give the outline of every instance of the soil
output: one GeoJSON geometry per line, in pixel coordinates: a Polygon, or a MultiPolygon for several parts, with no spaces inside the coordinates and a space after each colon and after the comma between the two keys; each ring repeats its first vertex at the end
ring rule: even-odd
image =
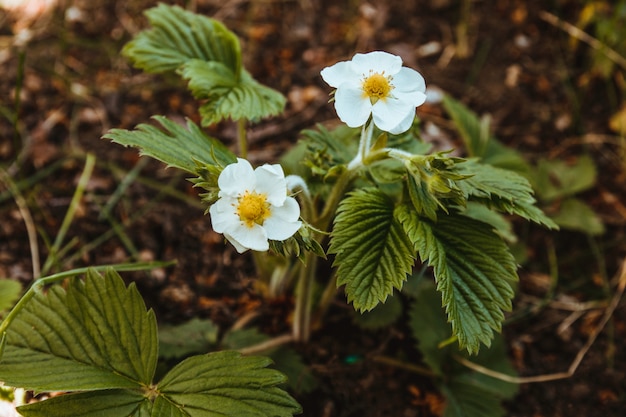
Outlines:
{"type": "MultiPolygon", "coordinates": [[[[383,50],[402,56],[405,65],[421,71],[431,89],[438,89],[465,103],[479,114],[490,114],[494,136],[520,151],[532,161],[545,157],[574,161],[583,152],[591,155],[599,169],[596,187],[580,195],[602,219],[608,230],[602,236],[590,237],[578,232],[551,232],[520,222],[515,225],[527,248],[526,260],[519,270],[521,281],[512,316],[520,318],[503,329],[511,359],[520,376],[536,376],[566,371],[597,326],[615,290],[620,266],[626,257],[626,172],[624,140],[609,128],[609,120],[619,109],[626,89],[622,71],[605,80],[591,70],[590,49],[548,21],[549,13],[562,21],[576,23],[582,9],[581,1],[527,1],[503,0],[471,2],[467,16],[454,1],[247,1],[197,0],[186,3],[197,12],[220,19],[241,38],[245,67],[261,82],[283,92],[289,99],[285,116],[262,121],[251,132],[250,157],[253,163],[272,162],[297,141],[301,129],[337,119],[318,71],[357,52],[383,50]],[[577,319],[556,303],[540,304],[550,293],[550,272],[558,267],[559,281],[550,299],[568,304],[600,300],[600,308],[584,310],[577,319]],[[459,22],[466,22],[466,36],[460,36],[459,22]]],[[[97,155],[97,165],[65,241],[71,245],[65,257],[52,270],[136,260],[176,260],[176,266],[123,276],[134,281],[161,323],[179,323],[195,317],[212,319],[224,329],[253,313],[255,323],[272,335],[288,331],[292,297],[269,298],[257,281],[250,255],[239,256],[212,228],[192,186],[181,173],[150,160],[143,162],[134,149],[126,149],[99,138],[112,127],[130,129],[159,113],[180,121],[186,117],[198,122],[197,104],[175,77],[146,75],[135,69],[119,54],[122,45],[148,24],[141,12],[157,3],[153,1],[90,0],[58,1],[32,0],[16,13],[0,13],[0,165],[16,181],[36,179],[21,189],[39,234],[39,247],[43,260],[61,225],[83,167],[86,151],[97,155]],[[141,171],[105,217],[101,213],[126,176],[135,168],[141,171]],[[18,108],[17,129],[10,120],[18,108]]],[[[421,363],[405,324],[370,333],[353,325],[351,309],[340,291],[324,325],[316,329],[309,344],[296,346],[318,379],[318,388],[309,394],[294,394],[308,416],[440,416],[444,401],[429,378],[373,359],[379,353],[421,363]]],[[[572,377],[550,382],[521,384],[517,397],[505,404],[508,416],[626,416],[626,310],[622,301],[572,377]]],[[[0,276],[32,283],[31,249],[23,217],[3,184],[0,189],[0,276]]],[[[425,127],[440,129],[435,138],[445,146],[462,147],[459,137],[439,103],[429,103],[417,111],[425,127]]],[[[235,129],[229,122],[209,128],[209,133],[235,149],[235,129]]]]}

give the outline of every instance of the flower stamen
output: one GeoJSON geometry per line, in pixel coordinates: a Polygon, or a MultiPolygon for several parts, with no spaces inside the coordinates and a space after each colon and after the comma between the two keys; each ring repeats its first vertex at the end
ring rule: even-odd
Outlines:
{"type": "Polygon", "coordinates": [[[391,83],[392,76],[385,76],[384,73],[372,73],[362,81],[362,87],[365,97],[369,98],[372,104],[375,104],[380,99],[384,99],[389,97],[391,91],[394,87],[391,83]]]}
{"type": "Polygon", "coordinates": [[[270,205],[265,194],[261,194],[254,192],[250,192],[246,190],[243,195],[238,197],[238,204],[236,208],[236,212],[240,219],[245,223],[247,227],[252,228],[255,223],[261,225],[271,214],[270,205]]]}

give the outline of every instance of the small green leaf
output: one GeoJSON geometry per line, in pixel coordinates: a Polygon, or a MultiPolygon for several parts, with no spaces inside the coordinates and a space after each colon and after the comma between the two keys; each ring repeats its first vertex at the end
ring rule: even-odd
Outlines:
{"type": "Polygon", "coordinates": [[[561,202],[557,213],[552,215],[552,218],[561,228],[580,232],[595,236],[605,233],[605,227],[602,221],[589,205],[579,199],[573,198],[567,198],[561,202]]]}
{"type": "Polygon", "coordinates": [[[597,176],[596,166],[590,156],[582,155],[572,164],[562,161],[550,161],[543,159],[539,161],[534,177],[534,184],[539,198],[543,201],[549,202],[561,198],[571,196],[583,191],[587,190],[595,185],[597,176]]]}
{"type": "Polygon", "coordinates": [[[6,279],[0,279],[0,313],[9,309],[12,307],[19,297],[22,290],[22,286],[18,281],[6,279]]]}
{"type": "Polygon", "coordinates": [[[165,131],[159,129],[151,125],[145,124],[138,125],[134,131],[119,129],[112,129],[102,137],[124,146],[131,146],[139,148],[142,155],[147,155],[165,163],[169,166],[178,168],[197,175],[199,170],[198,162],[208,165],[224,166],[236,162],[236,157],[227,147],[217,140],[206,135],[196,124],[189,120],[187,122],[187,129],[163,116],[152,116],[155,120],[161,124],[165,131]]]}
{"type": "Polygon", "coordinates": [[[337,286],[346,285],[345,289],[349,302],[353,302],[355,309],[362,311],[369,311],[392,294],[394,288],[400,289],[412,267],[414,260],[414,251],[400,224],[394,217],[394,202],[378,189],[368,188],[353,192],[340,203],[331,236],[329,252],[336,254],[334,265],[338,267],[337,274],[337,286]]]}
{"type": "Polygon", "coordinates": [[[301,411],[299,404],[277,385],[285,382],[285,377],[277,371],[266,368],[272,361],[262,357],[245,357],[234,351],[222,351],[200,356],[193,356],[181,362],[168,372],[157,386],[160,396],[155,403],[155,409],[162,400],[171,403],[191,417],[214,415],[233,417],[244,416],[256,417],[273,416],[279,417],[290,416],[301,411]]]}
{"type": "Polygon", "coordinates": [[[465,163],[459,165],[459,173],[469,176],[456,184],[470,200],[475,200],[504,212],[517,215],[526,219],[543,225],[549,228],[557,229],[559,227],[535,205],[536,201],[533,195],[533,191],[527,179],[514,172],[481,163],[476,160],[469,160],[465,163]]]}
{"type": "Polygon", "coordinates": [[[219,328],[212,321],[195,318],[179,325],[162,325],[159,329],[159,356],[166,359],[173,358],[181,358],[192,354],[196,354],[206,352],[217,343],[219,328]]]}
{"type": "Polygon", "coordinates": [[[122,388],[139,388],[150,384],[155,370],[157,358],[157,336],[156,321],[152,311],[147,312],[143,300],[133,284],[127,288],[117,273],[110,269],[102,278],[96,271],[90,270],[83,281],[76,279],[72,280],[66,292],[60,285],[52,286],[47,293],[37,293],[15,317],[8,327],[6,348],[0,362],[0,379],[9,385],[42,391],[63,391],[122,388]]]}
{"type": "Polygon", "coordinates": [[[157,6],[144,12],[153,28],[139,33],[132,41],[125,45],[122,52],[125,56],[132,60],[135,66],[148,72],[159,73],[176,70],[190,59],[198,59],[218,62],[224,65],[238,78],[241,71],[241,52],[238,38],[221,23],[213,19],[187,11],[177,6],[170,6],[162,3],[157,6]]]}
{"type": "Polygon", "coordinates": [[[140,416],[140,409],[150,410],[151,404],[149,400],[139,392],[120,389],[60,395],[44,401],[42,401],[19,407],[18,411],[24,417],[105,417],[140,416]]]}
{"type": "Polygon", "coordinates": [[[449,96],[444,96],[443,104],[445,109],[452,119],[464,142],[470,157],[475,157],[480,158],[481,162],[501,168],[515,171],[525,176],[531,171],[530,167],[521,154],[497,141],[489,132],[489,119],[485,118],[479,119],[473,112],[460,102],[455,100],[449,96]]]}
{"type": "Polygon", "coordinates": [[[493,231],[491,226],[466,217],[454,214],[439,216],[439,220],[435,223],[419,218],[409,205],[404,205],[398,209],[397,216],[422,259],[433,267],[437,282],[453,333],[458,339],[460,346],[467,349],[470,353],[477,353],[481,342],[489,347],[493,334],[493,330],[500,331],[503,318],[503,311],[511,310],[511,301],[514,295],[511,283],[517,280],[516,265],[513,257],[504,243],[493,231]]]}
{"type": "Polygon", "coordinates": [[[247,71],[242,70],[239,78],[227,67],[219,62],[208,62],[195,59],[187,62],[181,67],[180,72],[183,78],[189,81],[189,87],[195,97],[207,101],[199,108],[202,116],[202,125],[207,126],[228,118],[235,120],[245,119],[252,121],[256,121],[262,118],[279,114],[283,111],[286,101],[285,97],[277,91],[262,85],[253,79],[247,71]]]}

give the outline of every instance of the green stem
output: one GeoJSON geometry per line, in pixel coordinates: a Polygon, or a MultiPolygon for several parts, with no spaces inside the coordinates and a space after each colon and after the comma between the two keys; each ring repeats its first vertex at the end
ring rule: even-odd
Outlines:
{"type": "Polygon", "coordinates": [[[305,264],[300,266],[300,274],[296,291],[296,304],[294,313],[293,328],[293,335],[295,340],[301,342],[306,342],[309,340],[311,328],[312,294],[313,283],[315,279],[317,267],[317,256],[311,252],[307,252],[305,259],[305,264]]]}
{"type": "Polygon", "coordinates": [[[63,240],[73,220],[90,177],[93,171],[95,165],[96,159],[94,154],[88,153],[86,157],[85,165],[82,173],[80,177],[75,191],[67,211],[45,263],[41,270],[41,274],[44,275],[49,271],[53,264],[57,259],[57,253],[59,250],[63,240]]]}
{"type": "Polygon", "coordinates": [[[239,156],[244,159],[247,159],[247,133],[246,129],[247,119],[243,118],[237,121],[237,135],[239,152],[239,156]]]}
{"type": "Polygon", "coordinates": [[[172,265],[176,262],[154,262],[126,263],[106,265],[102,265],[93,267],[84,267],[58,273],[45,277],[37,279],[26,292],[0,324],[0,337],[4,339],[6,331],[12,321],[15,317],[27,303],[31,299],[45,286],[74,276],[84,274],[91,269],[98,272],[102,272],[110,268],[119,271],[138,271],[145,270],[172,265]]]}

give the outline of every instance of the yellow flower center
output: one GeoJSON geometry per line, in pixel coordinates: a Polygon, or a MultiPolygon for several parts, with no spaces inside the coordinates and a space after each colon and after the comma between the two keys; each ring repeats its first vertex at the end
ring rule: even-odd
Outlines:
{"type": "Polygon", "coordinates": [[[379,99],[383,99],[387,98],[394,87],[390,82],[393,77],[385,76],[384,73],[374,73],[365,78],[362,83],[362,88],[365,96],[369,98],[372,104],[376,103],[379,99]]]}
{"type": "Polygon", "coordinates": [[[267,201],[265,194],[260,194],[253,192],[246,191],[243,195],[238,198],[238,204],[236,210],[236,212],[240,218],[249,228],[253,227],[255,223],[261,225],[271,215],[270,205],[267,201]]]}

